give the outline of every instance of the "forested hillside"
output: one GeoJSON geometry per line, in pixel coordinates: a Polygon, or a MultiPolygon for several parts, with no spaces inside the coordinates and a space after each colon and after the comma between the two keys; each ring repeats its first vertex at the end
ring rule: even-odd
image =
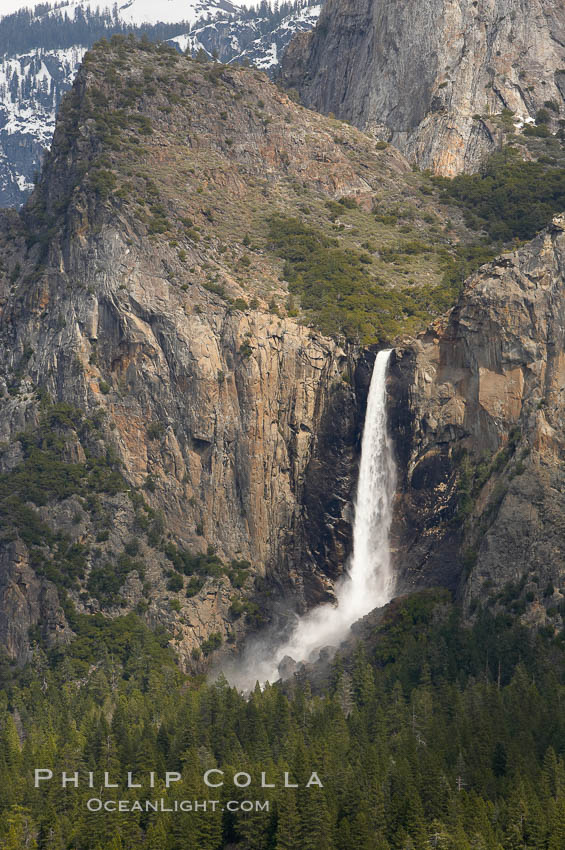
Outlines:
{"type": "Polygon", "coordinates": [[[533,634],[505,616],[480,615],[471,631],[464,628],[447,595],[433,591],[393,605],[369,639],[350,656],[334,661],[328,694],[313,693],[307,680],[292,686],[257,688],[247,700],[221,679],[213,684],[184,679],[159,641],[132,619],[121,630],[98,626],[68,649],[46,655],[39,647],[28,671],[13,679],[5,672],[1,706],[0,799],[3,812],[0,846],[5,850],[26,848],[104,850],[218,850],[234,846],[254,850],[395,850],[515,850],[562,850],[565,839],[565,768],[562,749],[565,659],[563,635],[533,634]],[[219,800],[217,811],[103,814],[87,812],[87,799],[164,800],[170,809],[174,800],[219,800]],[[96,771],[96,789],[100,790],[104,770],[122,790],[95,791],[85,786],[60,790],[60,771],[96,771]],[[270,801],[270,812],[227,812],[227,801],[270,801]],[[216,766],[224,770],[224,787],[211,789],[202,782],[205,771],[216,766]],[[34,790],[32,770],[52,768],[55,779],[34,790]],[[236,789],[232,777],[240,770],[253,776],[248,788],[236,789]],[[180,771],[183,779],[166,791],[162,782],[166,771],[180,771]],[[124,790],[128,770],[145,788],[124,790]],[[314,770],[325,787],[304,787],[314,770]],[[148,789],[148,771],[160,774],[155,790],[148,789]],[[284,771],[299,789],[284,789],[284,771]],[[275,789],[260,788],[262,771],[275,789]]]}

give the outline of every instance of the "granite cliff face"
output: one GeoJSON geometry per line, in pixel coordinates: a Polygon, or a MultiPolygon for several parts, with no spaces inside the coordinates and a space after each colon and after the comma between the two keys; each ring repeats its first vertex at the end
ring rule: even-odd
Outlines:
{"type": "Polygon", "coordinates": [[[410,167],[395,151],[380,152],[359,132],[316,116],[295,104],[258,72],[193,61],[170,50],[119,39],[90,53],[61,111],[53,145],[35,192],[22,214],[5,213],[0,237],[3,267],[0,285],[0,496],[4,535],[0,543],[3,599],[0,632],[9,655],[22,661],[29,657],[28,629],[39,623],[48,643],[70,638],[65,614],[70,600],[78,614],[141,612],[149,624],[169,627],[185,664],[196,664],[201,644],[233,641],[269,611],[269,586],[304,607],[332,596],[332,581],[342,572],[350,545],[351,504],[368,372],[355,345],[335,342],[305,325],[289,298],[280,260],[268,249],[267,216],[278,209],[294,215],[306,200],[328,223],[326,203],[347,194],[369,208],[378,190],[409,193],[410,167]]]}
{"type": "MultiPolygon", "coordinates": [[[[271,222],[289,221],[316,246],[317,240],[383,302],[398,327],[417,328],[441,288],[441,272],[464,228],[451,222],[403,156],[350,126],[303,109],[259,72],[192,60],[168,48],[117,38],[90,51],[60,114],[52,148],[32,197],[21,214],[4,212],[0,225],[0,641],[11,659],[28,661],[36,641],[44,648],[72,640],[84,616],[100,613],[113,618],[135,610],[152,627],[165,626],[185,668],[199,669],[215,648],[233,646],[271,615],[281,597],[302,609],[330,598],[350,552],[352,505],[364,408],[375,350],[316,331],[314,313],[295,302],[291,247],[284,263],[272,237],[271,222]]],[[[469,608],[529,570],[530,615],[543,617],[552,604],[530,588],[560,582],[562,552],[563,314],[562,274],[565,236],[556,230],[472,277],[458,305],[418,341],[398,347],[389,384],[401,475],[394,538],[401,590],[439,582],[460,590],[469,608]]],[[[365,310],[362,291],[348,294],[365,310]]]]}
{"type": "Polygon", "coordinates": [[[381,0],[327,0],[315,31],[297,36],[288,49],[283,61],[282,78],[286,86],[296,88],[305,104],[326,114],[330,112],[395,144],[412,162],[446,176],[476,170],[484,156],[496,147],[498,131],[488,116],[510,109],[519,125],[534,119],[537,111],[550,101],[556,110],[555,119],[562,110],[565,91],[565,7],[554,0],[410,0],[394,4],[381,0]]]}
{"type": "Polygon", "coordinates": [[[50,582],[38,577],[30,564],[27,549],[21,542],[15,541],[0,547],[0,610],[3,614],[0,618],[0,644],[9,657],[21,661],[28,660],[30,656],[30,630],[37,626],[46,645],[50,648],[58,644],[70,641],[73,633],[69,628],[54,585],[50,582]]]}
{"type": "Polygon", "coordinates": [[[479,605],[508,604],[528,622],[559,624],[558,608],[565,584],[565,290],[565,233],[556,227],[517,252],[503,256],[470,278],[461,299],[444,321],[439,322],[418,341],[399,348],[391,376],[392,416],[404,478],[400,491],[396,534],[401,590],[441,581],[458,589],[470,614],[479,605]]]}

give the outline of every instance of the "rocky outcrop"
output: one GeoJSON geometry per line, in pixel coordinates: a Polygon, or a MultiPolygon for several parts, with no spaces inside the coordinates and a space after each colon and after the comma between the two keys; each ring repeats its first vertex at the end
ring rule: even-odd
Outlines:
{"type": "Polygon", "coordinates": [[[514,111],[516,121],[532,120],[538,110],[550,101],[558,112],[563,112],[565,53],[565,9],[556,0],[414,0],[392,3],[381,0],[327,0],[314,32],[300,35],[291,43],[283,60],[282,77],[285,84],[298,90],[305,104],[325,113],[332,113],[393,143],[419,166],[449,176],[459,172],[476,170],[484,156],[497,145],[497,135],[488,115],[507,109],[514,111]]]}
{"type": "MultiPolygon", "coordinates": [[[[374,352],[320,334],[285,277],[293,272],[277,252],[272,231],[285,215],[368,267],[367,284],[401,292],[404,299],[383,301],[391,316],[401,315],[409,287],[418,286],[407,264],[393,261],[398,231],[450,249],[442,224],[447,220],[401,154],[347,125],[301,107],[259,72],[192,60],[169,49],[117,38],[89,53],[72,92],[63,104],[52,148],[33,196],[20,216],[13,211],[0,217],[0,551],[6,603],[0,610],[0,635],[18,661],[29,657],[29,630],[45,642],[67,639],[71,612],[112,616],[136,610],[151,626],[165,626],[186,667],[197,667],[220,645],[231,647],[272,614],[281,597],[301,610],[330,598],[351,547],[351,521],[360,437],[374,352]],[[35,579],[17,580],[24,566],[35,579]]],[[[473,277],[458,307],[418,342],[398,348],[391,374],[392,419],[402,473],[394,538],[401,590],[438,582],[457,588],[465,568],[482,586],[507,580],[492,552],[504,549],[504,529],[496,524],[520,484],[536,489],[549,511],[552,494],[536,470],[558,448],[557,425],[562,410],[542,382],[559,374],[562,234],[555,233],[473,277]],[[480,453],[488,449],[490,476],[481,481],[480,453]],[[535,436],[538,420],[540,434],[551,434],[551,450],[535,436]]],[[[418,277],[432,288],[439,274],[432,249],[418,252],[418,277]]],[[[559,559],[558,522],[539,509],[540,526],[559,559]]]]}
{"type": "Polygon", "coordinates": [[[58,644],[69,642],[72,638],[72,632],[68,625],[60,604],[56,588],[51,582],[38,578],[30,564],[26,547],[19,541],[13,541],[0,546],[0,645],[5,653],[20,664],[29,661],[31,657],[30,630],[36,628],[46,647],[50,648],[58,644]]]}
{"type": "MultiPolygon", "coordinates": [[[[117,23],[111,15],[99,17],[89,28],[81,11],[75,22],[68,18],[60,24],[60,47],[56,47],[55,12],[46,13],[41,8],[31,21],[23,16],[18,24],[13,17],[0,14],[0,51],[3,57],[0,67],[0,207],[20,207],[32,192],[35,179],[51,143],[61,96],[70,89],[86,50],[105,33],[109,39],[117,23]],[[45,36],[39,26],[43,13],[51,19],[45,36]]],[[[283,17],[278,11],[265,8],[255,13],[220,3],[221,8],[205,3],[198,8],[193,28],[168,40],[181,52],[187,51],[195,56],[202,50],[210,58],[215,55],[222,63],[250,63],[274,76],[284,51],[294,34],[311,30],[320,12],[320,4],[299,8],[283,17]]],[[[145,24],[143,30],[151,40],[158,40],[183,28],[170,24],[153,26],[145,24]]],[[[118,24],[118,30],[140,33],[129,19],[118,24]]]]}
{"type": "Polygon", "coordinates": [[[392,394],[396,399],[391,419],[405,476],[400,491],[395,537],[401,589],[438,581],[459,587],[470,612],[479,604],[493,603],[503,589],[524,608],[524,618],[537,618],[544,607],[557,610],[565,580],[565,305],[565,233],[554,228],[514,254],[506,254],[471,277],[457,306],[422,338],[398,349],[392,372],[392,394]]]}
{"type": "MultiPolygon", "coordinates": [[[[197,553],[212,545],[222,560],[248,560],[258,576],[274,572],[289,592],[294,585],[304,603],[332,591],[326,572],[326,554],[333,563],[332,574],[339,570],[348,535],[347,512],[352,468],[350,464],[335,492],[333,456],[355,451],[358,430],[355,397],[342,377],[352,366],[347,352],[331,341],[310,333],[294,321],[256,311],[229,310],[203,291],[171,292],[150,250],[132,249],[120,229],[105,225],[90,246],[87,266],[82,251],[52,249],[62,270],[7,304],[2,315],[3,359],[12,374],[28,348],[35,353],[27,366],[30,379],[52,395],[89,413],[102,409],[106,415],[105,441],[119,457],[125,477],[163,517],[165,526],[178,545],[197,553]],[[308,520],[317,514],[317,531],[308,556],[308,520]],[[340,412],[340,424],[336,430],[321,426],[340,412]],[[335,539],[331,527],[333,521],[339,528],[335,539]]],[[[13,440],[23,425],[35,422],[38,415],[25,390],[2,411],[2,431],[5,440],[13,440]]],[[[202,603],[208,606],[210,593],[221,592],[226,630],[231,594],[207,586],[202,592],[202,603]]],[[[133,531],[127,522],[115,543],[123,545],[133,531]]],[[[212,632],[218,625],[208,614],[198,614],[212,632]]],[[[194,608],[193,600],[182,605],[194,608]]]]}

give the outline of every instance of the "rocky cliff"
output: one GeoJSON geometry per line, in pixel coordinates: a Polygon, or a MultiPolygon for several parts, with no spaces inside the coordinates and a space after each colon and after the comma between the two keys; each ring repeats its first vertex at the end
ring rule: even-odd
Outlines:
{"type": "Polygon", "coordinates": [[[320,12],[320,4],[291,6],[287,3],[282,10],[266,7],[245,10],[224,2],[217,3],[213,2],[180,3],[174,8],[167,3],[167,17],[171,22],[178,19],[178,23],[148,25],[146,15],[129,2],[113,16],[109,8],[95,13],[88,3],[74,3],[70,18],[65,3],[54,10],[43,4],[34,11],[28,10],[9,15],[0,15],[0,195],[0,207],[20,207],[32,192],[34,180],[52,140],[57,113],[63,93],[69,90],[86,50],[102,37],[110,38],[112,34],[129,31],[139,36],[142,32],[153,41],[170,37],[169,42],[181,52],[196,55],[201,51],[211,59],[214,54],[221,62],[250,63],[272,75],[277,71],[283,53],[294,34],[311,30],[320,12]]]}
{"type": "MultiPolygon", "coordinates": [[[[332,595],[332,581],[342,572],[350,545],[351,499],[369,371],[354,341],[331,339],[318,333],[291,294],[282,263],[269,238],[271,214],[310,220],[330,246],[343,244],[346,258],[362,256],[372,269],[361,278],[370,285],[379,263],[377,244],[361,249],[360,242],[374,237],[390,245],[390,227],[372,214],[376,203],[382,220],[401,202],[411,205],[411,224],[421,237],[440,242],[441,213],[433,216],[406,161],[392,149],[383,151],[357,130],[299,107],[259,72],[194,61],[169,49],[118,37],[88,54],[73,89],[63,103],[52,148],[35,191],[21,215],[6,214],[2,220],[0,298],[0,508],[4,531],[1,547],[3,605],[0,628],[9,655],[23,661],[29,656],[28,628],[40,623],[45,644],[70,637],[68,617],[101,611],[113,617],[135,609],[151,624],[169,627],[185,664],[237,637],[268,614],[272,587],[304,607],[332,595]]],[[[427,286],[441,278],[435,256],[417,259],[427,286]]],[[[382,262],[391,291],[410,271],[382,262]]]]}
{"type": "Polygon", "coordinates": [[[393,143],[418,165],[448,176],[463,171],[473,171],[497,143],[497,132],[491,116],[511,109],[518,126],[534,119],[538,110],[549,103],[556,119],[563,113],[565,54],[565,8],[554,0],[433,0],[390,3],[385,0],[327,0],[315,31],[295,37],[284,58],[282,78],[287,86],[297,88],[305,104],[324,113],[331,112],[393,143]]]}
{"type": "MultiPolygon", "coordinates": [[[[413,333],[442,311],[451,291],[444,280],[469,233],[454,210],[440,206],[427,177],[414,172],[400,153],[334,118],[325,118],[295,103],[261,72],[193,60],[170,49],[121,37],[91,50],[62,107],[52,147],[33,195],[21,214],[6,211],[0,221],[0,639],[10,658],[25,662],[36,644],[48,648],[72,640],[93,614],[115,618],[134,610],[151,627],[165,626],[185,666],[196,668],[220,646],[229,648],[271,616],[280,598],[302,609],[332,597],[334,580],[343,572],[351,545],[352,502],[364,408],[375,349],[399,331],[413,333]]],[[[458,306],[422,338],[398,348],[391,376],[392,420],[401,471],[394,540],[401,589],[439,582],[460,590],[471,609],[534,564],[540,589],[557,582],[561,552],[559,519],[562,319],[562,235],[556,231],[472,277],[458,306]],[[512,511],[519,511],[519,530],[514,535],[512,511]]],[[[519,588],[547,610],[556,607],[530,589],[519,588]]]]}
{"type": "Polygon", "coordinates": [[[396,534],[402,589],[439,581],[458,589],[470,614],[480,605],[507,605],[527,622],[560,626],[560,607],[565,581],[565,294],[565,233],[557,226],[514,254],[506,254],[471,277],[457,306],[416,342],[399,348],[391,376],[392,418],[404,480],[400,488],[396,534]]]}

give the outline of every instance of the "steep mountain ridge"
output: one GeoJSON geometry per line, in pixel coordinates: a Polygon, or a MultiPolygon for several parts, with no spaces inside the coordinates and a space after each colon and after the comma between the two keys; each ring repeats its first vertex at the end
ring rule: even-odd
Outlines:
{"type": "MultiPolygon", "coordinates": [[[[419,327],[428,313],[415,306],[406,315],[391,297],[398,287],[411,293],[441,288],[442,269],[435,252],[438,242],[450,243],[427,196],[418,191],[422,181],[395,150],[380,150],[371,139],[340,122],[324,119],[295,104],[262,73],[191,60],[169,48],[117,37],[89,52],[60,113],[53,145],[33,195],[21,215],[4,214],[0,313],[2,474],[0,500],[7,533],[2,542],[2,636],[12,658],[29,658],[28,628],[40,622],[46,645],[69,636],[70,603],[79,614],[141,612],[151,624],[168,626],[185,665],[258,624],[274,603],[265,593],[274,586],[302,607],[331,596],[333,580],[342,572],[350,545],[351,504],[361,419],[371,366],[355,343],[320,335],[292,292],[274,238],[299,225],[309,239],[322,240],[382,307],[373,317],[359,313],[373,338],[384,320],[419,327]],[[434,246],[413,258],[420,271],[420,284],[406,283],[409,271],[379,257],[377,247],[390,250],[400,203],[411,206],[407,229],[434,246]],[[360,244],[373,239],[372,258],[360,244]]],[[[332,319],[340,313],[330,296],[332,319]]]]}
{"type": "MultiPolygon", "coordinates": [[[[331,599],[351,547],[352,503],[365,401],[375,349],[401,334],[418,332],[451,301],[453,264],[471,237],[453,208],[441,206],[429,177],[415,172],[396,150],[333,118],[325,118],[297,104],[262,72],[191,59],[165,46],[118,36],[88,52],[72,91],[63,101],[52,148],[32,197],[21,213],[2,215],[0,294],[0,513],[3,518],[0,634],[11,657],[22,662],[30,657],[30,634],[45,647],[69,640],[94,613],[115,618],[135,610],[152,626],[166,626],[185,667],[200,668],[201,655],[232,647],[289,601],[300,609],[331,599]]],[[[395,561],[401,590],[439,582],[459,591],[470,611],[503,591],[512,576],[536,603],[542,622],[553,605],[522,585],[527,547],[522,544],[512,573],[498,564],[519,484],[539,493],[538,519],[523,517],[523,532],[551,542],[555,562],[560,563],[559,522],[550,509],[561,490],[559,437],[539,449],[544,420],[556,432],[562,417],[560,392],[543,388],[545,356],[559,385],[562,344],[562,237],[555,231],[472,277],[458,305],[418,341],[398,346],[390,380],[391,422],[397,441],[400,477],[394,532],[395,561]]],[[[561,571],[543,568],[544,546],[536,555],[538,582],[561,584],[561,571]]]]}
{"type": "Polygon", "coordinates": [[[62,94],[69,90],[85,52],[99,38],[130,31],[139,36],[143,33],[152,40],[167,40],[183,53],[188,49],[194,55],[203,50],[211,59],[214,54],[223,62],[251,63],[274,76],[283,52],[295,33],[307,31],[313,27],[320,11],[320,5],[283,4],[273,10],[265,3],[258,9],[246,9],[224,2],[149,4],[129,3],[115,10],[104,8],[104,4],[89,4],[82,0],[50,9],[45,3],[36,10],[0,16],[0,51],[3,55],[0,71],[0,206],[20,206],[29,195],[43,158],[51,142],[62,94]],[[170,22],[165,24],[154,23],[163,19],[170,22]]]}
{"type": "Polygon", "coordinates": [[[380,0],[328,0],[313,33],[296,36],[283,59],[282,78],[286,86],[297,89],[305,104],[326,114],[330,112],[395,144],[412,162],[446,176],[477,169],[486,154],[495,148],[499,138],[490,116],[510,109],[517,124],[533,121],[538,110],[551,103],[556,118],[564,112],[565,12],[563,4],[548,0],[415,0],[393,4],[380,0]]]}

